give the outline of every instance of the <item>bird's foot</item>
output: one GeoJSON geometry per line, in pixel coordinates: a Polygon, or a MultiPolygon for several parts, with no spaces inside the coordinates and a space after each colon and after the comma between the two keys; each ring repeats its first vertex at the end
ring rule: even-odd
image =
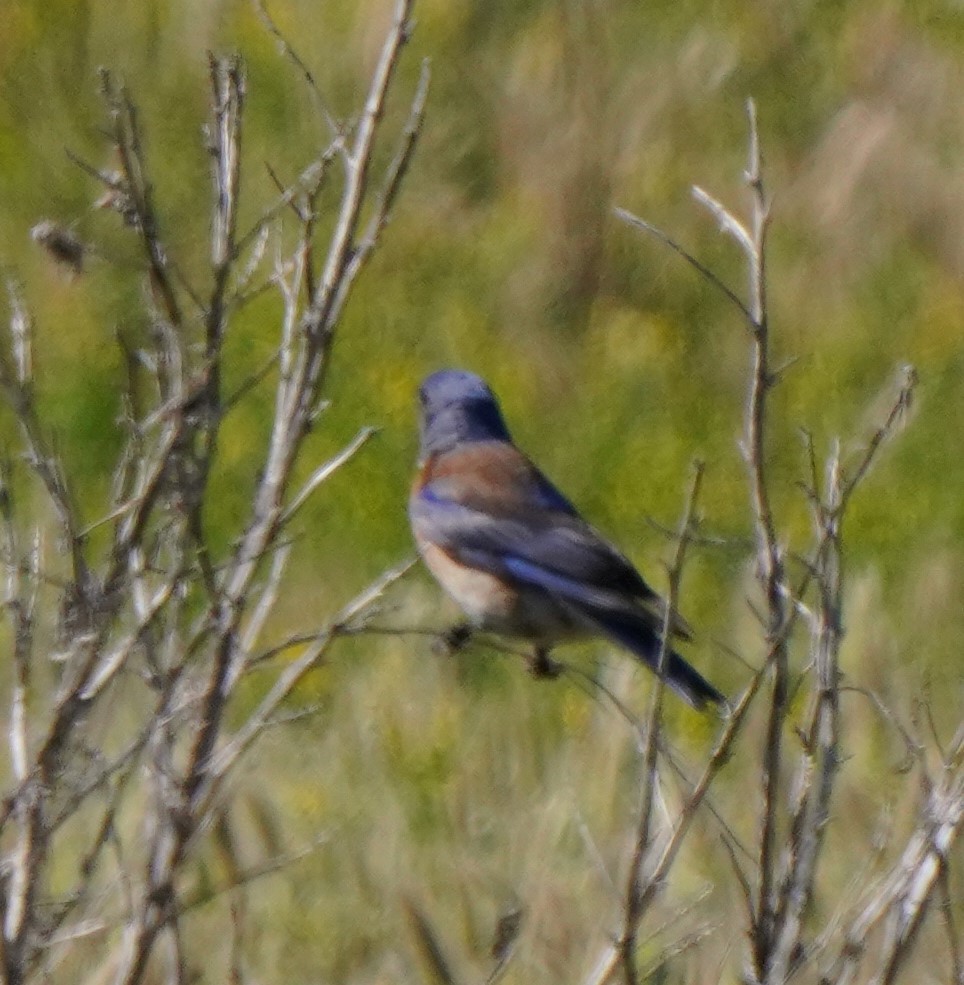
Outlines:
{"type": "Polygon", "coordinates": [[[474,631],[469,623],[459,623],[437,637],[433,644],[433,651],[439,656],[453,656],[466,647],[474,631]]]}
{"type": "Polygon", "coordinates": [[[539,647],[535,649],[528,661],[530,673],[533,677],[541,679],[557,679],[563,671],[563,665],[550,658],[548,649],[539,647]]]}

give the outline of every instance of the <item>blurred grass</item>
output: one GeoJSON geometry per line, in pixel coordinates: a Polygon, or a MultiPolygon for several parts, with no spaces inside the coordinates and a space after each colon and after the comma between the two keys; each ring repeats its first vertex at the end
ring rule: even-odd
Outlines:
{"type": "MultiPolygon", "coordinates": [[[[424,0],[391,111],[399,123],[422,56],[432,57],[433,78],[425,136],[383,247],[356,290],[335,350],[328,410],[311,440],[305,472],[369,423],[383,433],[314,499],[299,531],[298,581],[281,603],[278,633],[313,628],[385,566],[411,550],[404,505],[415,446],[414,391],[423,373],[446,364],[469,366],[492,380],[516,436],[566,492],[659,583],[666,542],[649,521],[674,523],[694,457],[708,461],[703,503],[707,531],[727,540],[700,553],[686,575],[683,607],[700,632],[696,661],[731,690],[746,676],[721,643],[757,659],[761,647],[746,608],[748,513],[738,447],[748,355],[743,326],[715,293],[667,251],[615,222],[609,210],[619,204],[666,228],[738,287],[744,279],[737,257],[688,195],[692,182],[735,204],[745,155],[744,97],[757,98],[774,212],[771,260],[772,318],[779,356],[799,358],[774,396],[772,455],[782,537],[802,549],[810,526],[796,482],[804,462],[797,429],[808,427],[822,450],[839,434],[850,451],[870,432],[897,364],[914,362],[922,378],[914,420],[872,474],[848,524],[851,585],[845,671],[911,714],[915,694],[930,697],[938,724],[948,729],[961,714],[964,475],[958,423],[964,418],[964,182],[959,164],[964,150],[964,12],[938,0],[836,4],[501,2],[424,0]]],[[[298,866],[251,889],[250,961],[290,981],[419,981],[403,900],[422,906],[463,972],[481,973],[498,909],[520,899],[528,911],[520,954],[507,982],[577,980],[613,928],[619,902],[606,878],[620,875],[635,801],[637,759],[626,725],[574,687],[534,684],[516,663],[474,650],[454,663],[430,656],[425,638],[353,640],[307,682],[299,700],[318,711],[265,742],[236,796],[262,805],[293,844],[324,832],[325,843],[298,866]]],[[[120,384],[115,332],[143,332],[135,258],[114,216],[89,210],[96,191],[64,155],[65,146],[104,167],[96,66],[119,72],[140,105],[165,234],[185,271],[205,269],[208,181],[200,130],[206,109],[206,48],[242,50],[250,76],[243,217],[250,221],[274,194],[263,161],[290,177],[327,138],[302,85],[243,0],[115,5],[104,0],[7,0],[0,13],[0,262],[23,280],[36,318],[44,401],[92,515],[109,479],[120,384]],[[84,276],[69,282],[29,243],[28,228],[42,217],[66,222],[104,251],[84,276]]],[[[270,9],[307,60],[338,117],[356,114],[387,16],[387,2],[287,0],[270,9]]],[[[847,707],[847,763],[827,882],[843,882],[852,845],[868,838],[899,792],[899,751],[856,697],[847,707]]],[[[716,879],[706,913],[723,913],[709,946],[675,964],[667,981],[710,982],[731,941],[738,903],[725,895],[726,861],[710,830],[695,836],[665,900],[666,912],[716,879]]],[[[228,540],[256,473],[271,400],[265,387],[230,418],[221,447],[210,527],[228,540]]],[[[271,354],[279,305],[267,298],[236,319],[228,342],[235,384],[271,354]]],[[[749,740],[718,791],[720,804],[749,841],[756,795],[749,740]]],[[[437,591],[419,574],[382,621],[442,626],[437,591]]],[[[640,709],[646,687],[618,657],[598,650],[619,693],[640,709]]],[[[696,762],[710,738],[699,721],[679,709],[670,713],[680,742],[696,762]]],[[[195,945],[225,958],[221,916],[203,913],[192,927],[195,945]]],[[[263,833],[248,820],[241,850],[265,851],[263,833]]],[[[922,946],[915,981],[938,980],[922,946]]]]}

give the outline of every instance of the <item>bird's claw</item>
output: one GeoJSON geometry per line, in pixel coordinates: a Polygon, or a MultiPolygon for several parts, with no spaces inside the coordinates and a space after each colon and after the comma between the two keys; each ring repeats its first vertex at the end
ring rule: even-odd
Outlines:
{"type": "Polygon", "coordinates": [[[552,659],[546,649],[536,649],[528,661],[531,675],[538,679],[556,679],[563,673],[563,665],[552,659]]]}
{"type": "Polygon", "coordinates": [[[433,643],[433,652],[440,656],[453,656],[465,648],[469,641],[473,631],[471,626],[467,623],[459,623],[438,636],[433,643]]]}

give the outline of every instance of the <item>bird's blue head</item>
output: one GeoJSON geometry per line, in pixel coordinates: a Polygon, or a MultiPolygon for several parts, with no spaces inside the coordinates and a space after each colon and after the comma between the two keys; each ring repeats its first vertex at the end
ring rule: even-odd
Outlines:
{"type": "Polygon", "coordinates": [[[421,455],[423,459],[430,455],[447,451],[461,444],[489,440],[511,440],[496,399],[489,387],[479,376],[465,371],[448,369],[435,372],[424,380],[419,391],[421,418],[421,455]]]}

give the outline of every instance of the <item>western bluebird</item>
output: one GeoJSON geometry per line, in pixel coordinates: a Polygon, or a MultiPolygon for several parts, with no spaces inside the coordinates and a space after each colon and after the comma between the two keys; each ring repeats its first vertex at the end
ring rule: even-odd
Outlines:
{"type": "MultiPolygon", "coordinates": [[[[443,370],[430,375],[420,387],[421,421],[420,467],[411,491],[409,512],[415,540],[425,563],[445,591],[460,605],[475,628],[525,640],[535,645],[533,670],[552,672],[548,651],[555,643],[591,636],[604,636],[625,647],[655,672],[660,651],[665,603],[645,582],[630,562],[583,520],[572,505],[513,443],[493,392],[479,376],[459,370],[443,370]]],[[[665,658],[665,682],[693,707],[725,703],[724,697],[678,654],[669,649],[665,658]]],[[[691,635],[684,621],[674,613],[672,621],[673,636],[688,639],[691,635]]]]}

